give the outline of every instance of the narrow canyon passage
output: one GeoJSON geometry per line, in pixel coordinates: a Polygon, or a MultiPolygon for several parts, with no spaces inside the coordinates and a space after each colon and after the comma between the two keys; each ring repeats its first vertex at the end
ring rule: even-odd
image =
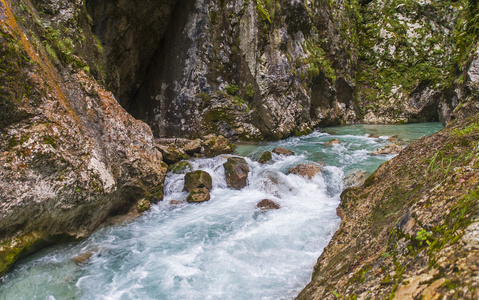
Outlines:
{"type": "Polygon", "coordinates": [[[67,298],[92,299],[292,299],[308,283],[315,261],[339,225],[340,220],[336,213],[345,175],[361,170],[371,173],[383,162],[394,156],[390,155],[373,156],[368,153],[389,144],[388,138],[394,135],[403,143],[437,131],[443,126],[438,123],[393,126],[359,125],[329,128],[323,133],[317,132],[302,137],[256,145],[238,145],[236,154],[245,156],[250,169],[248,184],[242,191],[228,188],[225,182],[223,164],[226,160],[225,156],[190,161],[194,170],[205,170],[213,176],[213,187],[210,201],[200,204],[169,204],[173,200],[185,199],[183,174],[168,173],[165,184],[165,199],[138,220],[100,230],[87,239],[77,244],[57,246],[43,251],[23,261],[10,273],[4,277],[0,299],[62,299],[67,298]],[[288,173],[288,169],[299,163],[323,163],[322,172],[311,179],[288,173]],[[295,151],[295,156],[273,155],[272,163],[261,165],[256,161],[262,153],[277,147],[283,147],[295,151]],[[280,210],[260,211],[255,205],[264,198],[272,200],[281,206],[280,210]],[[328,141],[338,138],[341,144],[328,145],[328,141]],[[78,264],[78,256],[86,255],[87,260],[78,264]]]}

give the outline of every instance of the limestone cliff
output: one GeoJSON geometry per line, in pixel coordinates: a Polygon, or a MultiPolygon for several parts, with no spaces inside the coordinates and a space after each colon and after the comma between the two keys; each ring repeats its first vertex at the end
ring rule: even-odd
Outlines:
{"type": "Polygon", "coordinates": [[[162,182],[167,169],[162,166],[161,153],[155,149],[153,135],[148,125],[131,117],[118,103],[112,93],[99,86],[92,73],[100,71],[95,62],[100,52],[94,38],[89,32],[88,22],[78,1],[58,1],[56,6],[43,6],[43,2],[1,0],[0,5],[0,123],[0,228],[0,275],[19,257],[47,244],[66,238],[75,238],[87,235],[110,216],[128,211],[138,200],[145,198],[154,202],[162,198],[162,182]]]}
{"type": "MultiPolygon", "coordinates": [[[[349,44],[348,40],[342,40],[338,28],[343,13],[338,9],[333,15],[326,1],[257,0],[221,1],[207,0],[183,1],[166,1],[159,5],[154,1],[113,2],[112,1],[87,1],[87,6],[93,20],[93,30],[104,44],[106,65],[110,66],[107,78],[107,85],[119,98],[123,106],[134,116],[147,122],[157,136],[195,136],[207,132],[219,132],[234,139],[278,139],[294,134],[305,134],[320,125],[338,124],[356,120],[353,90],[353,57],[344,50],[349,44]]],[[[345,30],[354,30],[354,25],[347,25],[345,30]]]]}
{"type": "MultiPolygon", "coordinates": [[[[430,137],[425,137],[413,142],[395,158],[379,167],[366,181],[364,186],[346,189],[342,194],[338,214],[342,219],[341,225],[315,266],[312,280],[296,299],[478,299],[479,243],[479,192],[477,188],[479,180],[479,103],[477,95],[471,94],[452,113],[450,122],[445,129],[430,137]]],[[[477,43],[471,51],[462,75],[469,80],[468,86],[477,86],[477,43]]]]}

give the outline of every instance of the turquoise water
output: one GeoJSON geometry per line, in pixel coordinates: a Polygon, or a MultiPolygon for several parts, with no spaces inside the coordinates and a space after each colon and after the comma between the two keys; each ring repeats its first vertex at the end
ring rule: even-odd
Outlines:
{"type": "Polygon", "coordinates": [[[392,155],[372,156],[368,153],[389,143],[388,136],[396,135],[405,144],[421,136],[432,134],[443,127],[438,123],[389,126],[359,125],[329,128],[306,136],[256,145],[238,145],[236,154],[245,156],[251,170],[247,187],[240,191],[230,189],[226,186],[222,164],[226,161],[226,156],[192,160],[193,168],[208,171],[213,177],[211,200],[205,203],[171,205],[169,200],[181,200],[185,198],[183,175],[168,174],[165,184],[165,200],[153,206],[152,210],[135,221],[99,230],[82,242],[48,248],[22,261],[0,281],[0,299],[293,299],[310,280],[313,266],[339,224],[336,212],[344,176],[356,169],[372,172],[392,155]],[[307,161],[326,163],[322,173],[310,180],[286,172],[291,167],[307,161]],[[274,155],[271,164],[261,165],[255,161],[266,150],[271,150],[276,147],[285,147],[296,152],[296,156],[285,157],[274,155]],[[279,210],[263,212],[256,208],[256,204],[265,197],[282,205],[279,210]],[[81,253],[92,253],[91,259],[82,264],[77,264],[72,259],[81,253]],[[336,137],[343,143],[329,147],[324,143],[336,137]]]}

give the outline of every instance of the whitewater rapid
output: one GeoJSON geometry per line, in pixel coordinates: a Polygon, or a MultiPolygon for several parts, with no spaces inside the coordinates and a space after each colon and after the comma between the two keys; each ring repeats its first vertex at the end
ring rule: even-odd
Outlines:
{"type": "MultiPolygon", "coordinates": [[[[247,187],[239,191],[228,188],[225,181],[223,165],[228,156],[190,160],[193,169],[207,171],[212,177],[211,201],[198,204],[169,204],[173,200],[184,200],[188,194],[183,191],[184,174],[168,174],[165,183],[165,199],[137,220],[99,230],[83,241],[49,248],[26,259],[3,278],[0,284],[0,299],[290,299],[294,298],[309,281],[315,262],[339,225],[340,219],[336,214],[345,175],[359,168],[370,173],[380,164],[394,156],[372,156],[367,153],[388,144],[387,135],[372,138],[363,130],[349,132],[339,129],[329,133],[315,132],[308,136],[272,143],[239,146],[236,154],[245,156],[250,170],[247,187]],[[289,168],[305,162],[321,162],[326,164],[321,173],[310,179],[287,173],[289,168]],[[295,151],[297,156],[284,156],[274,155],[271,163],[262,166],[256,160],[264,150],[270,150],[278,145],[295,151]],[[279,210],[261,211],[255,205],[263,199],[270,199],[282,206],[279,210]],[[85,253],[92,255],[84,264],[75,263],[72,258],[85,253]],[[342,140],[340,145],[329,146],[325,143],[334,137],[342,140]]],[[[438,126],[420,130],[418,134],[438,131],[438,126]]]]}

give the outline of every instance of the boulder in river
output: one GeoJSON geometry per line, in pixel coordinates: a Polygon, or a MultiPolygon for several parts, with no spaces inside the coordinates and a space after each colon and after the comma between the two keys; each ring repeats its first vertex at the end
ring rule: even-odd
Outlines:
{"type": "Polygon", "coordinates": [[[192,155],[197,154],[195,153],[200,153],[202,149],[202,140],[200,139],[195,139],[185,145],[183,149],[187,154],[192,155]]]}
{"type": "Polygon", "coordinates": [[[210,195],[209,190],[205,187],[200,187],[202,188],[197,188],[193,189],[187,197],[187,202],[192,203],[204,202],[210,200],[210,195]]]}
{"type": "Polygon", "coordinates": [[[272,152],[279,155],[290,156],[294,156],[295,154],[296,153],[292,151],[285,148],[283,148],[277,147],[272,150],[272,152]]]}
{"type": "Polygon", "coordinates": [[[151,208],[151,202],[145,199],[142,199],[138,201],[136,207],[139,213],[144,213],[142,212],[149,211],[151,208]]]}
{"type": "Polygon", "coordinates": [[[249,171],[249,168],[245,159],[238,157],[229,157],[227,162],[223,164],[225,171],[226,182],[229,187],[239,190],[245,187],[247,183],[247,179],[249,171]]]}
{"type": "Polygon", "coordinates": [[[90,260],[90,259],[94,254],[94,253],[90,251],[78,255],[72,258],[72,261],[79,265],[80,265],[84,264],[90,260]]]}
{"type": "Polygon", "coordinates": [[[386,146],[376,150],[368,154],[373,155],[392,154],[399,154],[402,150],[403,149],[402,146],[396,143],[391,143],[387,145],[386,146]]]}
{"type": "Polygon", "coordinates": [[[161,152],[163,156],[163,159],[168,165],[177,163],[183,159],[187,158],[189,157],[178,148],[174,146],[166,146],[157,144],[157,147],[161,152]]]}
{"type": "Polygon", "coordinates": [[[221,135],[216,136],[216,135],[211,134],[204,137],[203,138],[203,145],[206,157],[213,157],[217,155],[222,154],[232,153],[234,150],[234,146],[230,141],[230,140],[221,135]]]}
{"type": "Polygon", "coordinates": [[[304,177],[306,177],[310,179],[313,178],[316,174],[321,173],[321,166],[320,166],[316,164],[298,164],[297,166],[289,169],[289,173],[298,175],[304,177]]]}
{"type": "Polygon", "coordinates": [[[343,180],[344,187],[347,188],[357,186],[359,186],[363,184],[367,178],[367,172],[362,170],[356,170],[351,173],[345,176],[343,180]]]}
{"type": "Polygon", "coordinates": [[[332,146],[333,145],[338,145],[342,143],[336,138],[334,139],[333,139],[327,142],[326,145],[332,146]]]}
{"type": "Polygon", "coordinates": [[[191,165],[188,161],[181,161],[179,162],[174,164],[169,167],[170,171],[176,174],[180,174],[188,172],[191,172],[193,169],[191,165]]]}
{"type": "Polygon", "coordinates": [[[261,156],[258,162],[262,164],[264,164],[272,160],[272,153],[269,151],[265,151],[261,156]]]}
{"type": "Polygon", "coordinates": [[[202,188],[204,187],[211,191],[212,187],[212,180],[211,176],[207,172],[199,170],[196,171],[185,173],[185,177],[184,190],[190,192],[197,188],[202,188]]]}
{"type": "Polygon", "coordinates": [[[274,210],[280,209],[280,205],[271,200],[267,199],[264,199],[258,203],[257,206],[259,208],[262,210],[271,210],[276,209],[274,210]]]}

